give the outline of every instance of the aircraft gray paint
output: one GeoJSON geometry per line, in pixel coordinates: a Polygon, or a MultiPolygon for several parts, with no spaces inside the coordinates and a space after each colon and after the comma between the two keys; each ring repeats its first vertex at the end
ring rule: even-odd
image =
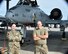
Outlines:
{"type": "Polygon", "coordinates": [[[50,20],[50,19],[47,14],[46,14],[38,7],[37,6],[33,7],[29,5],[25,5],[25,3],[23,6],[23,2],[22,4],[18,4],[15,6],[9,9],[6,14],[6,18],[8,18],[13,22],[25,24],[29,24],[34,23],[34,18],[36,21],[40,20],[44,23],[46,20],[50,20]]]}
{"type": "Polygon", "coordinates": [[[49,18],[42,10],[37,7],[33,7],[26,5],[21,4],[21,5],[14,6],[17,8],[12,8],[7,12],[6,17],[11,18],[12,18],[13,21],[15,21],[23,23],[33,23],[33,19],[35,13],[36,16],[36,20],[38,21],[39,20],[46,21],[44,20],[49,20],[49,18]]]}
{"type": "MultiPolygon", "coordinates": [[[[33,7],[30,1],[29,3],[27,2],[27,4],[25,3],[24,5],[24,1],[25,1],[29,1],[27,0],[20,0],[17,4],[17,5],[11,8],[7,11],[5,17],[6,15],[6,19],[7,17],[11,22],[15,22],[21,24],[19,23],[26,25],[33,25],[34,21],[34,19],[36,23],[39,19],[40,20],[43,22],[43,25],[48,24],[58,24],[62,25],[63,24],[63,25],[67,23],[67,21],[60,20],[63,18],[55,18],[58,20],[53,20],[45,13],[39,8],[37,4],[33,4],[35,5],[33,7]],[[64,22],[65,23],[63,23],[63,22],[64,22]]],[[[36,1],[37,2],[36,0],[34,1],[33,2],[35,2],[36,1]]]]}
{"type": "MultiPolygon", "coordinates": [[[[28,1],[28,0],[19,0],[19,1],[16,6],[13,7],[9,9],[6,13],[5,18],[8,19],[9,22],[14,22],[24,24],[29,24],[30,25],[34,23],[34,19],[36,21],[41,20],[45,26],[45,24],[62,24],[64,25],[65,24],[66,25],[68,23],[66,19],[65,21],[60,19],[61,20],[57,19],[59,20],[53,20],[49,18],[49,16],[40,9],[36,3],[35,6],[32,6],[30,1],[29,4],[24,4],[24,1],[28,1]]],[[[31,1],[37,1],[35,0],[29,0],[31,1]]],[[[27,3],[28,3],[29,2],[27,2],[27,3]]],[[[0,18],[1,18],[1,17],[0,16],[0,18]]],[[[3,18],[3,17],[2,16],[2,18],[3,18]]]]}

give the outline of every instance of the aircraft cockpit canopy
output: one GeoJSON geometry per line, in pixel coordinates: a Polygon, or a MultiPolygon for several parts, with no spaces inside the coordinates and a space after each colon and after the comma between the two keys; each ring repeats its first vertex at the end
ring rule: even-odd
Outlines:
{"type": "Polygon", "coordinates": [[[18,4],[16,5],[19,5],[23,3],[23,5],[29,5],[33,7],[39,6],[38,5],[36,0],[19,0],[18,4]]]}

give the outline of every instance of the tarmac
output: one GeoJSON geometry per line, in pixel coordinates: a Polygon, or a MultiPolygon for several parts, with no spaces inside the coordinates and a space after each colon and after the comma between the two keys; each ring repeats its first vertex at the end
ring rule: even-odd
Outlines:
{"type": "MultiPolygon", "coordinates": [[[[67,40],[63,41],[62,39],[61,41],[62,36],[62,32],[54,30],[54,28],[51,28],[55,31],[50,30],[52,31],[49,31],[49,38],[47,39],[48,51],[49,51],[48,54],[65,54],[67,51],[68,49],[68,33],[67,30],[65,34],[67,35],[65,35],[67,39],[67,40]]],[[[20,52],[22,53],[20,54],[34,54],[34,42],[32,38],[32,30],[27,30],[26,32],[26,36],[25,43],[22,44],[20,52]]],[[[6,37],[5,33],[1,32],[0,35],[0,48],[2,48],[4,44],[4,40],[6,37]]],[[[5,45],[7,48],[7,40],[5,40],[6,45],[5,45]]],[[[4,53],[7,54],[7,53],[8,52],[4,53]]],[[[66,30],[68,29],[67,27],[66,30]]],[[[57,30],[58,30],[58,29],[57,28],[57,30]]]]}

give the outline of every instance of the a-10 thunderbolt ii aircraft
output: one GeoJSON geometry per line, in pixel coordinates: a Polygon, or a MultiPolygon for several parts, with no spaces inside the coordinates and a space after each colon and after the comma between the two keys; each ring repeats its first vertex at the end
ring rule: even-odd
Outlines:
{"type": "Polygon", "coordinates": [[[17,5],[9,9],[6,13],[5,17],[9,19],[11,22],[15,22],[15,23],[19,24],[19,23],[27,26],[30,25],[30,26],[34,26],[34,22],[35,23],[39,20],[40,20],[44,23],[42,24],[45,25],[45,23],[51,23],[55,24],[56,23],[60,23],[56,21],[59,20],[59,21],[63,18],[61,17],[62,15],[61,10],[57,8],[56,8],[53,10],[52,11],[50,16],[49,16],[46,14],[39,8],[36,0],[20,0],[17,4],[17,5]],[[54,17],[56,16],[52,17],[53,14],[59,16],[58,17],[54,17]],[[54,13],[55,12],[57,13],[54,13]],[[57,15],[57,14],[58,14],[59,15],[57,15]]]}
{"type": "MultiPolygon", "coordinates": [[[[55,8],[52,10],[50,15],[49,16],[40,9],[38,5],[36,0],[19,0],[19,1],[16,6],[13,7],[7,10],[4,21],[6,18],[7,20],[7,22],[12,23],[10,22],[15,22],[15,23],[24,25],[28,26],[31,25],[29,26],[34,26],[35,23],[39,20],[41,20],[44,26],[48,24],[61,24],[59,25],[63,24],[63,26],[66,22],[67,25],[67,21],[66,20],[64,21],[60,20],[62,19],[62,14],[60,9],[56,8],[55,8]],[[65,23],[63,23],[63,22],[64,22],[65,23]]],[[[6,5],[8,5],[7,7],[8,9],[9,4],[6,5]]],[[[10,1],[8,0],[5,1],[9,1],[7,3],[10,1]]],[[[0,18],[2,21],[1,17],[0,18]]],[[[3,18],[3,17],[2,16],[2,18],[3,18]]]]}
{"type": "MultiPolygon", "coordinates": [[[[36,0],[19,0],[19,2],[17,3],[17,5],[7,10],[6,15],[5,15],[5,18],[0,17],[0,20],[4,21],[3,20],[6,21],[5,23],[2,24],[2,26],[5,25],[5,23],[7,23],[8,22],[8,25],[9,23],[17,23],[17,25],[25,25],[25,26],[35,26],[36,23],[38,20],[41,20],[44,26],[46,26],[47,25],[48,26],[48,24],[53,24],[56,25],[56,24],[59,24],[61,29],[62,28],[63,31],[64,31],[65,27],[68,24],[68,20],[61,20],[62,19],[62,13],[61,13],[61,10],[57,8],[55,8],[51,11],[51,14],[49,16],[45,13],[39,7],[36,0]],[[63,27],[62,27],[63,26],[63,27]]],[[[7,0],[8,1],[8,0],[7,0]]],[[[8,2],[7,2],[8,3],[8,2]]],[[[8,4],[7,5],[8,5],[8,4]]],[[[7,7],[8,8],[8,7],[7,7]]]]}
{"type": "Polygon", "coordinates": [[[34,22],[40,20],[43,22],[45,22],[45,20],[49,20],[50,19],[39,7],[38,9],[37,1],[35,0],[23,0],[25,1],[22,0],[20,1],[19,1],[17,5],[9,9],[6,14],[6,18],[8,18],[13,22],[20,23],[24,25],[28,25],[33,26],[34,22]]]}

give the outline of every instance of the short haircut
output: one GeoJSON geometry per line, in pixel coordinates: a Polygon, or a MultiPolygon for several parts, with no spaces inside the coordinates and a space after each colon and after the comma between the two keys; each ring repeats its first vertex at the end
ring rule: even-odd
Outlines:
{"type": "Polygon", "coordinates": [[[10,27],[14,24],[16,25],[16,23],[12,23],[11,22],[10,27]]]}

